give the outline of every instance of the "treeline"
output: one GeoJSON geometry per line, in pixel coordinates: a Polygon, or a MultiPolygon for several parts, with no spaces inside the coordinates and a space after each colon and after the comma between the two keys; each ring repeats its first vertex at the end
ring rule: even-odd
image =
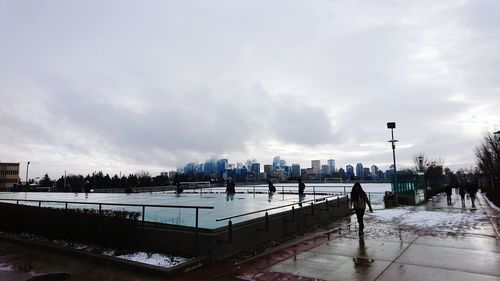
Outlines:
{"type": "Polygon", "coordinates": [[[58,180],[52,180],[47,173],[40,181],[40,186],[48,187],[52,187],[54,191],[65,192],[70,191],[74,192],[87,191],[94,189],[125,188],[160,186],[167,186],[178,181],[183,181],[185,180],[182,175],[176,175],[173,179],[169,179],[167,175],[160,175],[152,177],[148,172],[140,172],[126,176],[124,175],[121,177],[115,174],[116,175],[111,176],[100,171],[91,175],[87,174],[86,176],[80,175],[72,175],[66,176],[62,175],[58,180]]]}

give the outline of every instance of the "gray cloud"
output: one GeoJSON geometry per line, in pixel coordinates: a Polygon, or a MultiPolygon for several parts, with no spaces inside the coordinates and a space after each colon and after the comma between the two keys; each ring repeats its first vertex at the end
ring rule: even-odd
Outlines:
{"type": "Polygon", "coordinates": [[[412,155],[421,152],[444,158],[454,168],[473,165],[473,149],[485,132],[499,129],[500,121],[496,112],[500,104],[499,65],[500,61],[499,4],[494,1],[448,1],[352,3],[321,1],[310,3],[291,1],[236,3],[230,1],[166,3],[161,1],[138,5],[134,1],[106,2],[92,1],[65,3],[51,0],[40,4],[17,2],[3,3],[0,12],[0,116],[2,132],[0,136],[0,161],[34,162],[33,173],[60,173],[65,169],[85,172],[100,169],[116,172],[120,170],[149,169],[153,172],[174,168],[189,161],[224,156],[235,162],[255,158],[264,163],[270,162],[276,150],[283,158],[309,166],[308,158],[335,159],[344,164],[363,162],[386,166],[391,159],[385,122],[397,121],[398,157],[402,163],[410,163],[412,155]]]}

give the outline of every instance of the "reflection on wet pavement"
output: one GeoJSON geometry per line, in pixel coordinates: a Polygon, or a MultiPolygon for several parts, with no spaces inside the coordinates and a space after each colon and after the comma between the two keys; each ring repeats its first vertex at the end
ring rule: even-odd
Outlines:
{"type": "Polygon", "coordinates": [[[94,263],[69,255],[54,253],[49,251],[38,249],[34,249],[27,246],[0,239],[0,280],[24,281],[35,277],[39,277],[39,279],[30,279],[33,280],[95,280],[137,281],[142,280],[152,281],[155,280],[162,280],[148,275],[144,275],[134,272],[119,269],[94,263]],[[52,274],[42,278],[42,275],[52,274]]]}

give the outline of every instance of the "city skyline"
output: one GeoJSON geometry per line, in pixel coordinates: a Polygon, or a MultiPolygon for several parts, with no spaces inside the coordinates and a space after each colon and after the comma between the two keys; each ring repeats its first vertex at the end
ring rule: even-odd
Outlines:
{"type": "Polygon", "coordinates": [[[174,169],[189,162],[215,158],[231,158],[233,162],[244,162],[250,158],[267,164],[272,155],[279,155],[288,162],[306,165],[313,159],[335,159],[338,167],[370,162],[385,170],[392,164],[391,135],[385,123],[395,121],[396,157],[398,169],[413,166],[413,156],[423,153],[430,159],[440,159],[453,170],[475,166],[474,150],[485,134],[500,130],[500,35],[500,1],[341,2],[265,1],[172,2],[74,1],[69,4],[50,1],[27,3],[20,1],[3,1],[0,17],[0,161],[20,163],[20,174],[23,179],[28,160],[30,178],[42,177],[46,172],[54,178],[66,173],[90,174],[94,171],[129,174],[144,170],[154,174],[174,169]]]}

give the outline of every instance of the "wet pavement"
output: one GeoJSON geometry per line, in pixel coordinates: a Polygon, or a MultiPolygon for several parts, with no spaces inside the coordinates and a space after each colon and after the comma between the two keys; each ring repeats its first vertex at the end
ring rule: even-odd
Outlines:
{"type": "Polygon", "coordinates": [[[45,281],[68,280],[105,280],[128,281],[136,281],[143,280],[148,281],[165,280],[148,275],[125,270],[92,262],[73,255],[55,253],[55,252],[30,247],[22,244],[10,242],[2,239],[0,242],[0,280],[5,281],[22,281],[37,277],[45,281]],[[66,276],[62,274],[54,275],[54,273],[66,273],[66,276]],[[52,277],[48,277],[51,273],[52,277]]]}
{"type": "Polygon", "coordinates": [[[494,225],[498,220],[499,212],[491,208],[481,194],[477,195],[476,208],[471,208],[470,200],[465,201],[467,207],[463,208],[458,195],[454,193],[452,206],[447,206],[445,194],[437,196],[424,205],[384,210],[374,210],[385,214],[366,214],[365,219],[365,235],[361,237],[357,235],[355,215],[350,218],[351,223],[339,229],[334,229],[283,247],[275,251],[225,269],[214,266],[210,272],[201,270],[180,276],[177,280],[340,280],[386,281],[393,280],[417,281],[446,280],[463,281],[468,280],[487,281],[500,280],[500,241],[494,225]],[[390,213],[404,214],[387,219],[390,213]]]}
{"type": "MultiPolygon", "coordinates": [[[[466,207],[463,209],[458,195],[453,194],[453,205],[448,206],[444,195],[437,196],[424,205],[415,207],[402,207],[393,209],[377,210],[373,214],[367,213],[365,217],[365,236],[358,236],[355,216],[340,220],[329,229],[319,231],[281,245],[264,254],[239,263],[219,262],[178,276],[167,280],[330,280],[376,280],[380,281],[391,280],[419,281],[444,280],[464,281],[469,280],[500,280],[500,242],[497,229],[500,212],[490,207],[482,195],[478,194],[475,208],[471,208],[470,200],[466,201],[466,207]]],[[[66,272],[71,274],[70,278],[63,280],[163,280],[156,277],[106,266],[63,254],[54,253],[0,240],[0,280],[25,280],[45,273],[66,272]]]]}

